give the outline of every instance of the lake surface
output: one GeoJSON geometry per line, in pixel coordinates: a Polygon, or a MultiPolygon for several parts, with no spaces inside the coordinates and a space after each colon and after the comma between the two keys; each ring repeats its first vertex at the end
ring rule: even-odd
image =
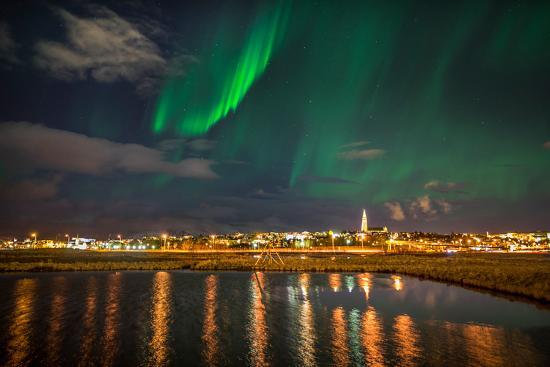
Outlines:
{"type": "Polygon", "coordinates": [[[176,271],[150,272],[44,273],[0,275],[0,365],[59,365],[74,366],[97,365],[246,365],[260,366],[275,365],[338,365],[406,366],[425,365],[468,366],[550,366],[550,311],[526,303],[516,302],[445,284],[383,274],[325,274],[221,272],[215,273],[176,271]]]}

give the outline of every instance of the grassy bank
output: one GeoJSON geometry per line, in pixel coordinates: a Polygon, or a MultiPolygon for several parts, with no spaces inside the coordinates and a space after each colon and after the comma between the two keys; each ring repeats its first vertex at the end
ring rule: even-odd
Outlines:
{"type": "Polygon", "coordinates": [[[402,254],[336,255],[333,260],[331,254],[306,254],[303,260],[300,254],[287,254],[283,255],[284,265],[274,264],[265,264],[255,267],[256,260],[252,255],[234,254],[151,253],[121,252],[87,252],[64,250],[40,250],[36,251],[0,251],[0,272],[19,271],[74,271],[123,270],[160,270],[181,269],[204,270],[236,270],[249,271],[254,269],[272,271],[339,272],[373,272],[396,273],[451,283],[525,297],[545,302],[550,302],[550,256],[532,254],[456,254],[450,255],[436,254],[402,254]]]}

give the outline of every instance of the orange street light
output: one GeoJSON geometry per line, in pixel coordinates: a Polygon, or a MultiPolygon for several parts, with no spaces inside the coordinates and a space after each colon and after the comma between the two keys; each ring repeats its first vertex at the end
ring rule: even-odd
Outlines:
{"type": "Polygon", "coordinates": [[[335,252],[334,241],[334,234],[332,230],[331,231],[330,229],[329,234],[331,237],[332,245],[333,253],[335,252]]]}

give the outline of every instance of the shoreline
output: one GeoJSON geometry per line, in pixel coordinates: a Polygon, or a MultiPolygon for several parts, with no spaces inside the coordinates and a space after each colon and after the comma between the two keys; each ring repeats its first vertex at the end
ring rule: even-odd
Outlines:
{"type": "Polygon", "coordinates": [[[266,271],[289,272],[360,272],[397,274],[415,277],[493,293],[497,295],[517,297],[550,305],[550,256],[531,254],[409,254],[367,254],[359,255],[348,253],[325,254],[313,253],[283,253],[284,265],[263,263],[255,266],[257,258],[251,255],[220,253],[199,254],[157,253],[146,253],[128,252],[124,253],[78,252],[63,250],[24,250],[0,254],[0,273],[31,272],[84,271],[190,270],[201,271],[266,271]]]}

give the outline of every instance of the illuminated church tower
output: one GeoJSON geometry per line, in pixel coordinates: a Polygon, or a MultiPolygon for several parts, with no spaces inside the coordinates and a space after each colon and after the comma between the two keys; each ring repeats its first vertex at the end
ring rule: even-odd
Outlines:
{"type": "Polygon", "coordinates": [[[368,232],[367,216],[366,213],[365,208],[363,211],[361,223],[361,232],[364,232],[362,233],[368,232]]]}

